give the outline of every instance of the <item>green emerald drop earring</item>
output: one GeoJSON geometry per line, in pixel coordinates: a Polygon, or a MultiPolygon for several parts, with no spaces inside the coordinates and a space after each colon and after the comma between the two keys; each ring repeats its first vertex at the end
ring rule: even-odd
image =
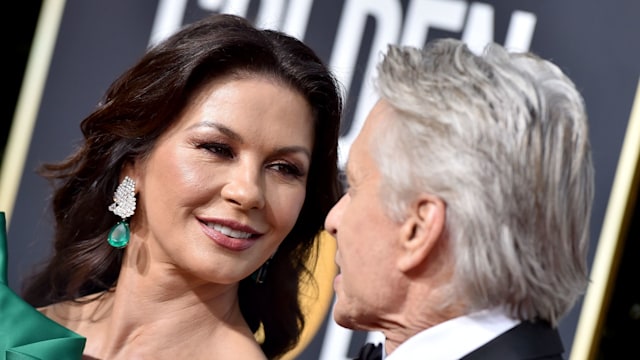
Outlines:
{"type": "Polygon", "coordinates": [[[270,263],[273,259],[275,255],[275,254],[276,253],[272,254],[270,258],[266,260],[266,262],[258,269],[251,274],[251,278],[255,281],[256,284],[263,284],[266,278],[268,268],[270,263]]]}
{"type": "Polygon", "coordinates": [[[108,242],[112,247],[119,248],[123,248],[128,244],[130,237],[130,230],[126,219],[133,215],[136,207],[135,188],[135,181],[126,175],[123,180],[116,189],[114,196],[114,203],[110,205],[108,209],[122,219],[111,228],[108,235],[108,242]]]}

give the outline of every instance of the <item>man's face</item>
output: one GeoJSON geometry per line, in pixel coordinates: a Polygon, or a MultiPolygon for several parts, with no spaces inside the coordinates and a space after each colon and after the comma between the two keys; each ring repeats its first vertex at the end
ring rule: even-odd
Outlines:
{"type": "Polygon", "coordinates": [[[355,329],[367,329],[372,327],[398,304],[396,287],[399,277],[394,264],[398,251],[397,240],[401,224],[394,222],[386,213],[379,195],[386,189],[381,189],[381,174],[371,154],[373,135],[385,120],[394,115],[390,106],[385,101],[379,101],[369,114],[361,131],[351,146],[346,168],[348,191],[331,210],[326,219],[325,226],[328,232],[337,239],[337,251],[335,260],[340,270],[334,282],[334,288],[337,298],[334,310],[334,318],[339,325],[355,329]]]}

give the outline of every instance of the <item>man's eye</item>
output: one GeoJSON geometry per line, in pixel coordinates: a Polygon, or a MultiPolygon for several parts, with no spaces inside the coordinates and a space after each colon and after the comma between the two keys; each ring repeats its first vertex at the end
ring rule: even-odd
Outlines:
{"type": "Polygon", "coordinates": [[[341,186],[342,192],[342,194],[346,193],[349,189],[350,185],[349,186],[348,178],[346,174],[343,170],[339,170],[338,177],[341,186]]]}

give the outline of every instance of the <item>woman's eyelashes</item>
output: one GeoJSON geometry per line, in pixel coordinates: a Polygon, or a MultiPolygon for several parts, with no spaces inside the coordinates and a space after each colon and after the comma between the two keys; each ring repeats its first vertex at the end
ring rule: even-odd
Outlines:
{"type": "Polygon", "coordinates": [[[305,174],[305,172],[295,165],[291,163],[279,161],[271,164],[269,167],[277,171],[285,176],[293,178],[302,178],[305,174]]]}
{"type": "Polygon", "coordinates": [[[216,142],[208,142],[204,143],[198,144],[198,148],[202,148],[218,156],[232,159],[235,155],[232,148],[228,144],[216,142]]]}
{"type": "MultiPolygon", "coordinates": [[[[306,174],[306,170],[302,167],[288,160],[277,160],[273,161],[268,161],[266,167],[271,170],[272,170],[285,177],[294,179],[303,178],[306,174]]],[[[236,154],[232,146],[228,144],[219,142],[204,142],[196,144],[196,148],[203,149],[216,156],[226,159],[235,159],[236,154]]]]}

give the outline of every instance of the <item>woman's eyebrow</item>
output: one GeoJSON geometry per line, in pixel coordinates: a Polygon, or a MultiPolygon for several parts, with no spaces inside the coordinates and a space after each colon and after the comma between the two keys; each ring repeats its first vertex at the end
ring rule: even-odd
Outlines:
{"type": "Polygon", "coordinates": [[[205,128],[211,128],[215,129],[230,138],[240,143],[244,143],[242,137],[237,133],[231,129],[223,125],[210,121],[206,121],[199,122],[188,127],[188,129],[205,128]]]}

